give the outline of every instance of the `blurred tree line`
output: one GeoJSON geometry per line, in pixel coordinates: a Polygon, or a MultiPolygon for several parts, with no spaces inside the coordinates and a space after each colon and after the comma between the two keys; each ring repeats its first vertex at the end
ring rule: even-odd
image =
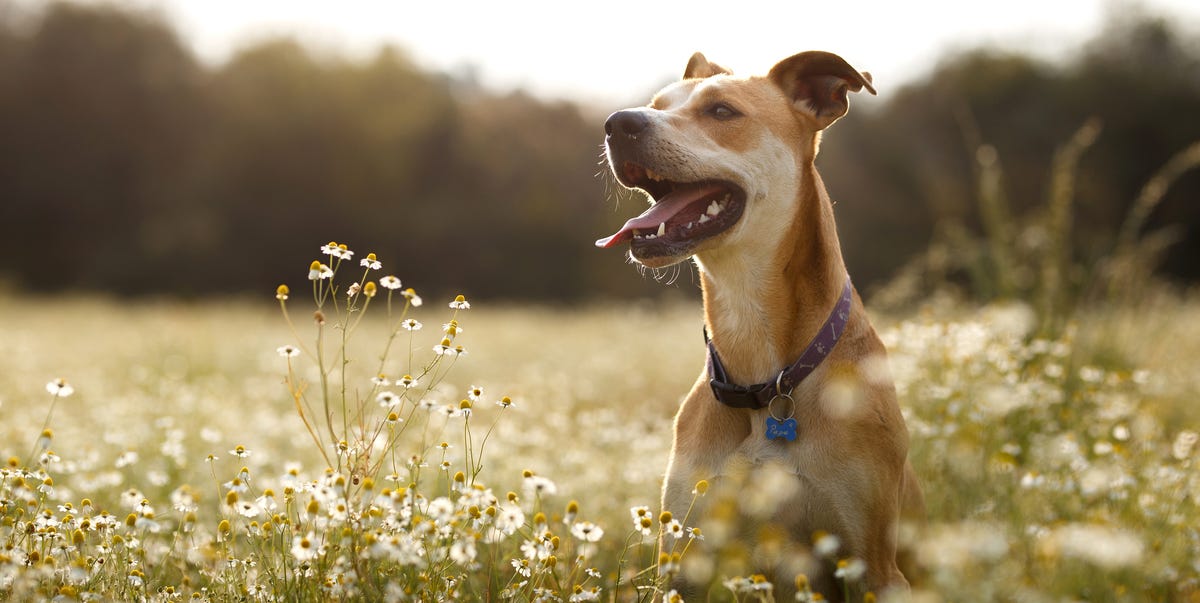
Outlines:
{"type": "MultiPolygon", "coordinates": [[[[1135,234],[1156,236],[1162,253],[1138,266],[1184,284],[1200,279],[1200,179],[1193,145],[1200,141],[1200,42],[1163,18],[1135,12],[1111,15],[1109,23],[1069,59],[1057,65],[1017,52],[982,48],[947,57],[926,78],[889,94],[876,110],[859,113],[839,122],[823,144],[818,162],[837,205],[845,255],[852,271],[880,279],[916,258],[924,265],[940,264],[942,277],[968,280],[976,251],[1002,239],[1009,254],[1063,254],[1065,263],[1059,286],[1083,289],[1112,258],[1119,229],[1127,223],[1139,226],[1135,234]],[[1180,153],[1194,156],[1168,181],[1145,221],[1127,219],[1148,180],[1180,153]],[[1051,240],[1061,233],[1066,241],[1051,240]]],[[[1016,281],[1006,293],[1043,287],[1033,269],[1042,258],[1024,264],[1008,257],[1016,281]]],[[[974,295],[989,298],[1005,296],[995,283],[966,287],[974,295]]],[[[1006,264],[1003,257],[982,259],[1006,264]]]]}
{"type": "MultiPolygon", "coordinates": [[[[671,289],[637,276],[614,253],[595,250],[591,243],[642,209],[641,202],[618,193],[600,162],[604,112],[516,93],[498,94],[461,79],[421,70],[396,48],[385,48],[367,62],[316,56],[292,40],[267,41],[243,50],[221,67],[202,66],[158,16],[116,8],[56,3],[31,22],[16,24],[0,9],[0,231],[13,253],[0,267],[0,278],[35,291],[85,290],[194,296],[237,291],[269,291],[281,281],[300,286],[319,245],[333,239],[382,257],[387,271],[422,291],[543,300],[649,295],[671,289]]],[[[911,257],[925,251],[941,223],[978,224],[976,149],[985,143],[993,146],[1005,167],[1005,191],[1014,208],[1032,207],[1045,197],[1054,149],[1092,115],[1104,123],[1099,140],[1079,164],[1075,244],[1084,255],[1109,241],[1142,183],[1177,150],[1200,138],[1200,52],[1162,19],[1142,18],[1108,28],[1066,65],[1049,65],[1023,55],[982,50],[950,58],[923,80],[900,89],[881,88],[886,100],[839,123],[822,148],[821,166],[837,206],[846,254],[860,288],[885,280],[911,257]]],[[[1179,223],[1188,229],[1166,257],[1165,271],[1186,280],[1199,278],[1200,177],[1193,174],[1173,185],[1147,228],[1179,223]]]]}

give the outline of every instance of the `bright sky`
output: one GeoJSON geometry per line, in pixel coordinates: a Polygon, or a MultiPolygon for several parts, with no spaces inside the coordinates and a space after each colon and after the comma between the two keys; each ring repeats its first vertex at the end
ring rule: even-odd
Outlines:
{"type": "Polygon", "coordinates": [[[203,59],[218,64],[239,48],[273,34],[295,34],[319,49],[358,57],[369,55],[383,43],[393,43],[407,50],[420,64],[442,71],[461,71],[473,65],[484,83],[503,90],[520,86],[542,95],[610,105],[644,101],[648,94],[680,74],[690,54],[697,50],[738,73],[763,73],[777,60],[803,50],[819,49],[838,53],[859,69],[871,72],[881,93],[930,69],[946,50],[987,43],[1030,50],[1043,57],[1058,57],[1098,30],[1109,14],[1123,15],[1140,7],[1181,20],[1189,32],[1200,32],[1200,2],[1191,0],[1007,0],[1003,2],[932,0],[836,2],[804,0],[667,1],[628,0],[116,0],[127,5],[156,8],[164,12],[203,59]]]}

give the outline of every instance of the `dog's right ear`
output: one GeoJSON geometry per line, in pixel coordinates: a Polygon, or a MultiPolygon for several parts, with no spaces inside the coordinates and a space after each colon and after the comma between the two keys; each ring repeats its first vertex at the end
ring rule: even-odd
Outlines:
{"type": "Polygon", "coordinates": [[[709,62],[702,53],[697,52],[692,55],[683,74],[683,79],[707,78],[719,74],[724,74],[731,75],[732,71],[715,63],[709,62]]]}
{"type": "Polygon", "coordinates": [[[876,93],[869,73],[858,71],[836,54],[820,51],[806,51],[785,59],[774,66],[767,76],[778,85],[791,99],[796,110],[807,114],[815,120],[820,129],[824,129],[846,113],[848,109],[848,93],[865,89],[872,94],[876,93]]]}

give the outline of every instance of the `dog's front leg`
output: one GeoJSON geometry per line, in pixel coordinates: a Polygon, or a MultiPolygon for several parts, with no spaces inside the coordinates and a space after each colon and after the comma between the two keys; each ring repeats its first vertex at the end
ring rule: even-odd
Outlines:
{"type": "MultiPolygon", "coordinates": [[[[694,527],[705,514],[703,493],[696,490],[700,480],[713,480],[722,472],[727,461],[750,432],[750,426],[744,415],[721,405],[713,398],[706,374],[701,376],[677,412],[674,424],[674,438],[662,492],[662,510],[671,513],[671,518],[694,527]]],[[[660,537],[660,551],[669,557],[683,547],[664,533],[660,537]]],[[[677,577],[672,580],[672,587],[685,591],[690,590],[684,582],[677,577]]]]}
{"type": "Polygon", "coordinates": [[[684,521],[690,508],[693,519],[700,515],[693,507],[696,497],[695,487],[700,480],[712,479],[723,471],[727,462],[750,433],[751,429],[746,413],[725,406],[717,402],[713,396],[707,375],[702,374],[680,407],[675,418],[672,448],[663,489],[663,509],[670,512],[675,519],[684,521]]]}
{"type": "Polygon", "coordinates": [[[700,470],[673,454],[668,466],[662,493],[662,510],[670,513],[672,517],[682,522],[687,521],[695,496],[695,486],[700,479],[704,479],[700,475],[712,476],[707,471],[700,470]]]}
{"type": "Polygon", "coordinates": [[[861,578],[850,582],[851,600],[860,600],[868,590],[879,595],[888,594],[898,595],[909,592],[909,583],[897,565],[897,551],[904,469],[903,456],[883,464],[877,456],[869,462],[862,463],[854,474],[862,479],[842,481],[844,487],[835,499],[843,501],[838,507],[845,530],[850,556],[866,563],[866,572],[861,578]]]}

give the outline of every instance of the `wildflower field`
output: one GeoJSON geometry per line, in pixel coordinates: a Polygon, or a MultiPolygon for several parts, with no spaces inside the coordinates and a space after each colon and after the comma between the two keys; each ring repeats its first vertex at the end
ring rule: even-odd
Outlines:
{"type": "MultiPolygon", "coordinates": [[[[673,598],[665,575],[682,571],[709,584],[713,600],[770,600],[772,586],[753,574],[756,550],[719,550],[697,518],[660,516],[657,498],[676,405],[703,367],[699,306],[690,302],[615,304],[580,309],[495,307],[477,299],[425,299],[366,257],[331,254],[261,298],[192,304],[94,299],[0,297],[0,347],[6,351],[0,391],[0,600],[404,600],[625,601],[673,598]]],[[[1200,300],[1182,294],[1148,292],[1135,304],[1080,310],[1055,336],[1036,336],[1034,311],[1020,304],[972,307],[935,296],[918,309],[876,317],[912,436],[911,454],[928,501],[928,525],[916,536],[917,601],[1200,601],[1200,409],[1200,300]]],[[[836,541],[823,552],[852,574],[856,560],[838,558],[836,541]]],[[[797,578],[800,600],[820,599],[797,578]]]]}

